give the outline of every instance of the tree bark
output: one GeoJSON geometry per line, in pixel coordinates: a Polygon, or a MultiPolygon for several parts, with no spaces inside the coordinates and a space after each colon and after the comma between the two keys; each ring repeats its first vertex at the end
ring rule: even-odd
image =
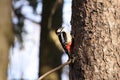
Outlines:
{"type": "Polygon", "coordinates": [[[119,80],[120,78],[120,1],[118,0],[73,0],[72,3],[72,18],[71,22],[72,28],[72,34],[74,34],[74,41],[73,48],[70,50],[72,51],[71,55],[76,58],[74,63],[70,65],[70,80],[119,80]]]}
{"type": "MultiPolygon", "coordinates": [[[[61,64],[61,56],[62,51],[59,47],[59,43],[60,44],[58,41],[60,40],[56,40],[59,38],[56,35],[55,30],[59,27],[61,27],[62,21],[62,0],[43,0],[42,3],[43,1],[43,6],[41,26],[41,33],[40,48],[40,74],[39,74],[40,76],[46,72],[52,69],[61,64]]],[[[60,80],[60,71],[58,72],[56,72],[49,76],[45,78],[45,80],[49,79],[50,80],[60,80]]]]}
{"type": "Polygon", "coordinates": [[[11,0],[0,0],[0,80],[7,80],[7,73],[8,63],[9,59],[8,61],[9,52],[9,49],[14,40],[13,35],[13,30],[11,24],[11,0]]]}

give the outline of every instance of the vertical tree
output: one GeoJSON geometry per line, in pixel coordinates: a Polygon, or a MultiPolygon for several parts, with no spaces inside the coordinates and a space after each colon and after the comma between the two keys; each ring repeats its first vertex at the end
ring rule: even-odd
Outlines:
{"type": "Polygon", "coordinates": [[[72,50],[72,54],[71,55],[76,58],[74,63],[70,65],[70,80],[119,80],[120,78],[120,17],[120,1],[118,0],[73,0],[72,3],[72,18],[71,22],[72,26],[72,32],[74,35],[74,47],[70,50],[72,50]]]}
{"type": "Polygon", "coordinates": [[[11,45],[12,44],[14,39],[13,36],[13,30],[11,24],[11,0],[0,0],[0,80],[7,80],[7,74],[8,60],[9,62],[8,58],[9,54],[7,53],[9,53],[9,49],[11,45]]]}
{"type": "MultiPolygon", "coordinates": [[[[61,27],[62,21],[62,0],[42,0],[43,6],[42,14],[41,29],[41,33],[40,48],[40,74],[38,75],[41,75],[51,69],[61,64],[61,53],[62,53],[61,49],[59,49],[57,40],[55,39],[58,39],[55,33],[55,29],[58,29],[56,28],[61,27]]],[[[53,77],[53,75],[49,75],[52,76],[48,78],[51,80],[56,79],[54,80],[59,80],[60,76],[58,78],[58,73],[55,73],[53,77]],[[54,78],[51,78],[52,77],[54,78]]]]}

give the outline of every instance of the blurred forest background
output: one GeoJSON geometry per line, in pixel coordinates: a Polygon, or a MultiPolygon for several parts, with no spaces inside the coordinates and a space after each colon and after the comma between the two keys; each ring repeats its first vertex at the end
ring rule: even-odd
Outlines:
{"type": "MultiPolygon", "coordinates": [[[[35,80],[40,76],[46,72],[65,62],[68,59],[66,54],[64,53],[56,35],[55,32],[56,29],[62,26],[64,26],[69,33],[71,29],[70,25],[71,13],[71,0],[0,0],[0,80],[35,80]]],[[[61,70],[58,71],[53,73],[49,76],[44,79],[47,80],[69,80],[68,77],[68,66],[64,67],[64,72],[61,70]]]]}
{"type": "Polygon", "coordinates": [[[55,30],[60,27],[63,26],[67,32],[71,32],[71,24],[72,26],[72,33],[74,36],[74,42],[71,48],[71,55],[75,62],[69,65],[70,69],[68,71],[68,66],[44,78],[44,80],[87,80],[120,80],[120,45],[120,6],[120,0],[90,0],[92,1],[84,0],[72,0],[74,1],[68,0],[0,0],[0,80],[37,80],[39,76],[61,64],[68,60],[67,54],[66,56],[61,46],[55,33],[55,30]],[[71,13],[72,12],[72,19],[71,17],[71,13]],[[69,74],[69,79],[68,78],[68,72],[69,74]],[[72,10],[71,12],[71,6],[72,10]],[[71,5],[72,2],[72,6],[71,5]]]}

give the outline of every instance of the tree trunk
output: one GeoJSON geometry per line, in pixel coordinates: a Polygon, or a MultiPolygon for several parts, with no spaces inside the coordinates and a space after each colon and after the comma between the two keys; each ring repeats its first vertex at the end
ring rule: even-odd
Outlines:
{"type": "Polygon", "coordinates": [[[14,40],[13,36],[13,32],[11,24],[11,0],[0,0],[0,80],[7,80],[7,73],[8,63],[9,59],[8,61],[9,51],[10,46],[13,42],[13,38],[14,40]]]}
{"type": "Polygon", "coordinates": [[[73,54],[70,54],[76,58],[74,63],[70,65],[70,80],[119,80],[120,78],[120,1],[118,0],[73,0],[72,3],[72,18],[71,22],[72,26],[72,34],[74,34],[75,35],[74,40],[74,47],[71,49],[72,53],[73,54]]]}
{"type": "MultiPolygon", "coordinates": [[[[62,0],[44,0],[42,1],[43,3],[42,20],[41,25],[41,34],[40,49],[40,74],[38,75],[41,75],[50,70],[61,64],[61,57],[62,53],[61,55],[62,52],[58,45],[59,42],[56,42],[60,40],[57,40],[58,38],[55,33],[55,29],[58,29],[56,28],[61,27],[62,21],[62,0]]],[[[54,74],[47,77],[46,78],[45,80],[49,79],[50,80],[59,80],[60,76],[60,74],[59,76],[60,71],[58,72],[52,73],[54,74]]]]}

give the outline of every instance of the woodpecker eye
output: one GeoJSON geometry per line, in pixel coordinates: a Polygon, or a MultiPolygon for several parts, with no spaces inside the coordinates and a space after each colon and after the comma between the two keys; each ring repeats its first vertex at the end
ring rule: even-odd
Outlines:
{"type": "Polygon", "coordinates": [[[56,34],[59,35],[61,34],[61,32],[57,32],[56,30],[56,34]]]}

